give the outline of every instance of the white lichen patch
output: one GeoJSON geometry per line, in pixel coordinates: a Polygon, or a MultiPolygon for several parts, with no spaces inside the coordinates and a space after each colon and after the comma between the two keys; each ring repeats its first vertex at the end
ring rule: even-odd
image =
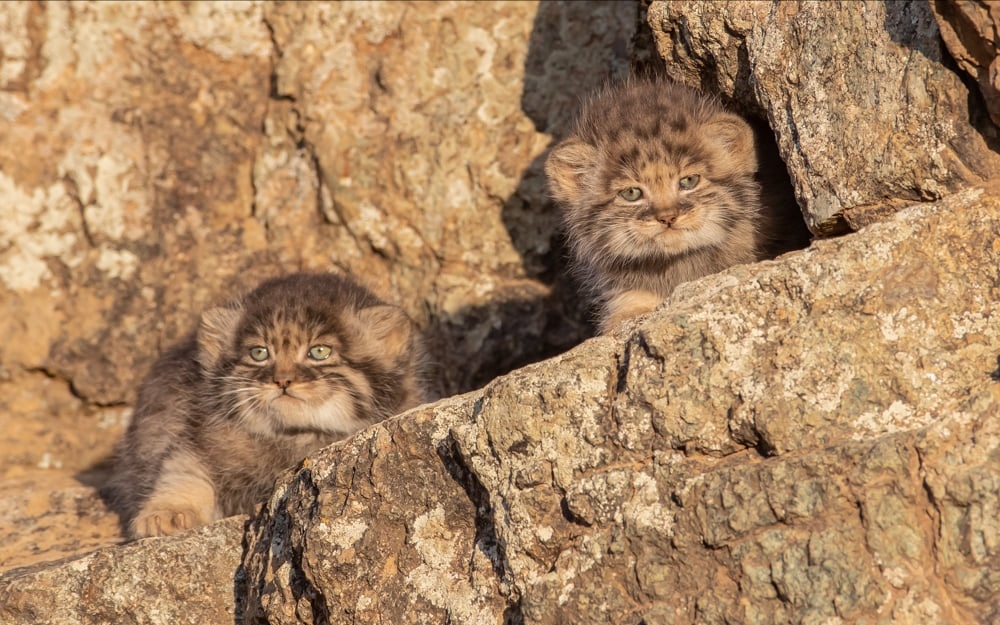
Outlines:
{"type": "Polygon", "coordinates": [[[28,109],[28,104],[24,98],[18,94],[0,91],[0,118],[8,122],[12,122],[16,121],[24,111],[28,109]]]}
{"type": "Polygon", "coordinates": [[[901,401],[894,401],[890,406],[883,410],[866,411],[855,420],[855,427],[858,431],[851,437],[855,440],[867,440],[872,433],[884,434],[911,430],[928,426],[934,421],[933,415],[926,411],[915,410],[913,406],[901,401]]]}
{"type": "Polygon", "coordinates": [[[903,336],[913,336],[913,326],[919,318],[904,306],[890,313],[878,313],[877,316],[880,330],[884,339],[891,342],[897,341],[903,336]]]}
{"type": "Polygon", "coordinates": [[[472,47],[475,53],[469,58],[479,57],[474,75],[482,77],[491,76],[495,57],[498,47],[496,40],[486,31],[477,27],[471,27],[465,34],[463,40],[463,45],[472,47]]]}
{"type": "Polygon", "coordinates": [[[657,483],[649,474],[636,472],[632,477],[633,496],[624,504],[623,517],[626,525],[632,525],[637,532],[651,531],[667,536],[672,536],[674,529],[674,519],[668,508],[660,503],[660,498],[657,483]]]}
{"type": "Polygon", "coordinates": [[[901,588],[905,587],[908,576],[905,570],[900,567],[889,567],[882,571],[883,576],[889,583],[889,584],[895,588],[901,588]]]}
{"type": "Polygon", "coordinates": [[[98,420],[97,424],[98,428],[106,430],[116,428],[125,429],[131,421],[133,413],[132,408],[103,408],[98,413],[98,420]]]}
{"type": "Polygon", "coordinates": [[[29,14],[32,10],[31,3],[6,3],[0,14],[0,32],[4,32],[4,37],[0,41],[0,89],[23,77],[31,51],[31,36],[28,29],[29,14]]]}
{"type": "Polygon", "coordinates": [[[30,194],[18,187],[15,181],[0,172],[0,205],[5,206],[4,223],[0,231],[0,280],[9,290],[25,292],[35,289],[52,276],[45,259],[57,258],[71,266],[79,260],[75,251],[78,240],[75,230],[76,206],[61,183],[56,183],[45,189],[36,189],[30,194]]]}
{"type": "Polygon", "coordinates": [[[40,469],[59,469],[63,467],[63,464],[61,460],[52,456],[51,452],[44,452],[41,457],[36,466],[40,469]]]}
{"type": "Polygon", "coordinates": [[[381,251],[387,251],[391,245],[390,240],[386,237],[383,226],[386,220],[386,216],[372,204],[368,202],[364,202],[360,207],[359,222],[357,225],[369,240],[375,249],[381,251]]]}
{"type": "Polygon", "coordinates": [[[138,257],[130,251],[113,249],[106,247],[102,247],[96,263],[97,268],[106,273],[109,278],[116,279],[128,279],[132,277],[138,267],[139,261],[138,257]]]}
{"type": "MultiPolygon", "coordinates": [[[[143,233],[130,231],[128,227],[129,217],[133,221],[142,216],[137,214],[145,205],[145,198],[139,181],[134,179],[134,163],[126,159],[107,154],[98,157],[96,173],[92,181],[95,194],[94,202],[86,205],[84,209],[84,216],[89,230],[92,234],[105,236],[117,241],[127,235],[131,238],[139,238],[143,233]]],[[[78,183],[83,177],[79,169],[75,172],[78,183]]]]}
{"type": "Polygon", "coordinates": [[[571,582],[565,584],[562,588],[561,592],[557,600],[559,605],[561,606],[566,604],[570,598],[572,592],[575,588],[575,585],[571,582]]]}
{"type": "Polygon", "coordinates": [[[408,541],[417,551],[422,563],[407,574],[406,581],[422,598],[448,613],[449,622],[464,625],[495,625],[495,615],[483,604],[483,600],[475,591],[464,574],[464,564],[459,561],[455,535],[448,527],[443,507],[439,505],[414,520],[412,533],[408,541]]]}
{"type": "Polygon", "coordinates": [[[229,60],[237,56],[247,56],[266,57],[273,49],[263,18],[263,2],[220,0],[219,1],[186,5],[169,3],[161,6],[161,10],[171,11],[177,20],[177,26],[185,38],[225,60],[229,60]]]}
{"type": "Polygon", "coordinates": [[[831,354],[813,353],[805,352],[802,356],[803,363],[815,363],[811,366],[803,366],[787,371],[781,379],[782,390],[785,398],[791,400],[807,394],[810,406],[822,411],[830,413],[839,409],[844,395],[851,387],[857,375],[855,368],[851,364],[836,360],[831,354]]]}
{"type": "Polygon", "coordinates": [[[367,594],[361,594],[358,598],[356,602],[355,609],[360,612],[365,610],[369,608],[373,604],[373,600],[371,596],[367,594]]]}
{"type": "Polygon", "coordinates": [[[991,323],[991,317],[978,311],[963,311],[960,313],[953,313],[949,316],[953,326],[952,336],[956,339],[962,339],[971,334],[985,334],[991,332],[997,327],[997,323],[991,323]]]}
{"type": "Polygon", "coordinates": [[[318,532],[323,535],[327,542],[338,547],[341,552],[351,548],[355,544],[363,537],[368,528],[367,524],[361,520],[353,520],[345,518],[339,518],[330,523],[322,522],[317,526],[318,532]]]}

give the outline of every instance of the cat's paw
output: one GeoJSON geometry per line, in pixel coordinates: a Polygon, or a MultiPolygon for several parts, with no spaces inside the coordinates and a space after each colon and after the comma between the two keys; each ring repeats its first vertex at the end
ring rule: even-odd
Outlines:
{"type": "Polygon", "coordinates": [[[664,298],[654,292],[636,289],[622,292],[615,295],[606,303],[604,315],[600,325],[600,334],[609,334],[626,321],[640,317],[655,310],[664,298]]]}
{"type": "Polygon", "coordinates": [[[132,522],[132,535],[137,538],[163,536],[167,536],[209,523],[208,515],[190,506],[174,506],[162,504],[151,504],[144,507],[138,514],[132,522]]]}

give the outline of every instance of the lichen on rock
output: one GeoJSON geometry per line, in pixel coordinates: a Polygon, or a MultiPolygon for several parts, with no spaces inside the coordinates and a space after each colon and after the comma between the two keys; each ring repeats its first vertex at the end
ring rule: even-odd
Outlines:
{"type": "MultiPolygon", "coordinates": [[[[1000,212],[995,129],[946,56],[939,37],[954,16],[940,3],[676,2],[316,3],[73,3],[0,4],[0,201],[6,222],[0,240],[0,424],[9,439],[0,469],[7,541],[0,548],[0,621],[7,623],[585,623],[987,623],[999,613],[1000,423],[1000,212]],[[96,494],[100,462],[128,419],[134,385],[160,349],[185,332],[202,309],[266,276],[294,269],[348,270],[412,314],[430,338],[443,399],[377,424],[290,467],[259,512],[170,538],[119,545],[114,522],[96,494]],[[857,231],[769,261],[742,266],[683,285],[654,313],[589,341],[588,313],[565,270],[557,219],[540,166],[548,145],[567,131],[579,97],[653,56],[670,77],[705,89],[758,122],[773,140],[813,234],[857,231]]],[[[973,71],[954,40],[945,38],[960,67],[973,71]]]]}

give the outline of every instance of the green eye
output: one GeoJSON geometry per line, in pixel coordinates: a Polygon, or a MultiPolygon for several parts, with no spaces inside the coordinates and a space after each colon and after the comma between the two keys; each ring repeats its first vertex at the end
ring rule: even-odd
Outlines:
{"type": "Polygon", "coordinates": [[[314,360],[326,360],[331,355],[332,351],[329,346],[321,345],[314,345],[308,351],[308,357],[314,360]]]}
{"type": "Polygon", "coordinates": [[[690,175],[680,178],[678,183],[681,190],[690,190],[694,188],[699,184],[700,180],[700,175],[694,174],[695,175],[690,175]]]}
{"type": "Polygon", "coordinates": [[[637,201],[643,197],[643,193],[641,189],[637,187],[631,187],[622,191],[618,194],[621,198],[629,202],[633,202],[637,201]]]}
{"type": "Polygon", "coordinates": [[[249,349],[249,354],[250,358],[256,362],[262,362],[268,359],[269,355],[268,348],[261,346],[254,346],[249,349]]]}

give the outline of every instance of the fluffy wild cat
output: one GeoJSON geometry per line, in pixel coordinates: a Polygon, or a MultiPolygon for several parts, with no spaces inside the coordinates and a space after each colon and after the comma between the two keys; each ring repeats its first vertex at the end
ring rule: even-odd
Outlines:
{"type": "Polygon", "coordinates": [[[267,497],[278,473],[297,464],[310,452],[420,403],[424,398],[419,369],[423,353],[416,330],[402,309],[386,304],[350,279],[332,274],[295,274],[267,281],[243,297],[204,312],[196,330],[157,360],[139,389],[133,420],[119,445],[108,493],[131,537],[167,535],[237,513],[246,513],[267,497]]]}
{"type": "Polygon", "coordinates": [[[680,284],[737,264],[753,262],[806,244],[808,236],[794,200],[782,195],[769,180],[763,194],[758,176],[758,155],[752,128],[745,120],[725,110],[719,103],[684,86],[660,80],[632,80],[599,92],[584,103],[573,132],[550,152],[545,168],[552,196],[561,207],[570,248],[583,282],[601,302],[600,331],[606,332],[625,319],[651,311],[680,284]]]}

